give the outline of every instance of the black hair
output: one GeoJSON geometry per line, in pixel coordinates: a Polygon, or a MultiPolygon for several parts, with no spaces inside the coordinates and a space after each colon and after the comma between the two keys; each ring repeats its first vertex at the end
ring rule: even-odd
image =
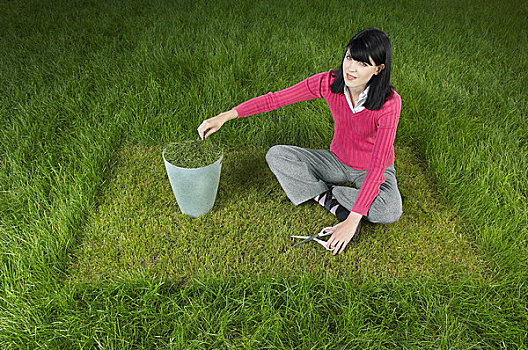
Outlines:
{"type": "Polygon", "coordinates": [[[343,62],[348,50],[354,60],[372,65],[369,58],[371,56],[376,65],[385,64],[384,69],[378,74],[373,76],[367,84],[369,88],[368,96],[364,105],[366,109],[373,110],[380,109],[388,98],[392,96],[394,87],[390,84],[390,76],[392,56],[391,42],[388,36],[382,30],[375,28],[367,28],[356,34],[349,42],[346,47],[340,67],[336,70],[331,70],[331,76],[335,76],[335,80],[331,85],[331,92],[339,94],[343,94],[345,85],[343,74],[343,62]]]}

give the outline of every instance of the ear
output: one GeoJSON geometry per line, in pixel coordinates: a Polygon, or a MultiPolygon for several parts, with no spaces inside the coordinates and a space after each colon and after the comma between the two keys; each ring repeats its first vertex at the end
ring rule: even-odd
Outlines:
{"type": "Polygon", "coordinates": [[[376,73],[376,75],[380,73],[384,68],[385,70],[385,64],[380,64],[382,65],[378,66],[376,73]]]}

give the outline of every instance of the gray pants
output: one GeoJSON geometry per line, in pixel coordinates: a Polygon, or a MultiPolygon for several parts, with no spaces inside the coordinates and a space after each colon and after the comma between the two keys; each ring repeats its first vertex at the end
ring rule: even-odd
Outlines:
{"type": "MultiPolygon", "coordinates": [[[[352,182],[357,188],[345,186],[335,186],[332,192],[338,202],[348,210],[352,209],[362,184],[366,175],[366,171],[357,170],[342,163],[328,150],[322,150],[306,149],[295,146],[277,145],[270,148],[266,155],[266,160],[271,170],[275,175],[287,196],[295,206],[307,201],[328,190],[327,183],[337,183],[352,182]]],[[[395,168],[393,163],[384,170],[385,181],[380,187],[380,192],[373,202],[366,217],[369,222],[386,224],[396,222],[402,214],[402,200],[397,185],[395,168]]]]}

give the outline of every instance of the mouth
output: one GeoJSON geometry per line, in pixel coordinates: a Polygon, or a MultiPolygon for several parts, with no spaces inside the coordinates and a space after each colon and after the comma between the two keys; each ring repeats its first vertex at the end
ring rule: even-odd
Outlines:
{"type": "Polygon", "coordinates": [[[357,77],[355,77],[347,73],[346,76],[348,80],[352,81],[357,79],[357,77]]]}

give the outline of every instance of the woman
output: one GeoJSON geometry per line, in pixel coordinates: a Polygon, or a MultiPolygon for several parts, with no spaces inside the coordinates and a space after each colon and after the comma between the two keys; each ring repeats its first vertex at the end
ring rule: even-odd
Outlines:
{"type": "Polygon", "coordinates": [[[332,70],[314,75],[291,87],[251,99],[228,111],[206,120],[199,126],[198,132],[202,140],[217,131],[226,121],[272,110],[298,102],[318,98],[325,98],[335,122],[333,139],[329,150],[316,150],[284,145],[273,146],[267,153],[266,160],[288,197],[295,206],[312,198],[335,215],[341,222],[327,231],[334,231],[327,244],[329,248],[334,248],[334,255],[341,253],[347,245],[359,232],[362,218],[374,223],[392,223],[397,221],[402,213],[402,201],[397,185],[394,163],[394,141],[401,108],[401,99],[390,83],[391,59],[391,43],[387,35],[379,29],[369,28],[358,33],[347,44],[343,60],[338,70],[332,70]],[[331,185],[331,183],[352,182],[357,188],[331,185]]]}

